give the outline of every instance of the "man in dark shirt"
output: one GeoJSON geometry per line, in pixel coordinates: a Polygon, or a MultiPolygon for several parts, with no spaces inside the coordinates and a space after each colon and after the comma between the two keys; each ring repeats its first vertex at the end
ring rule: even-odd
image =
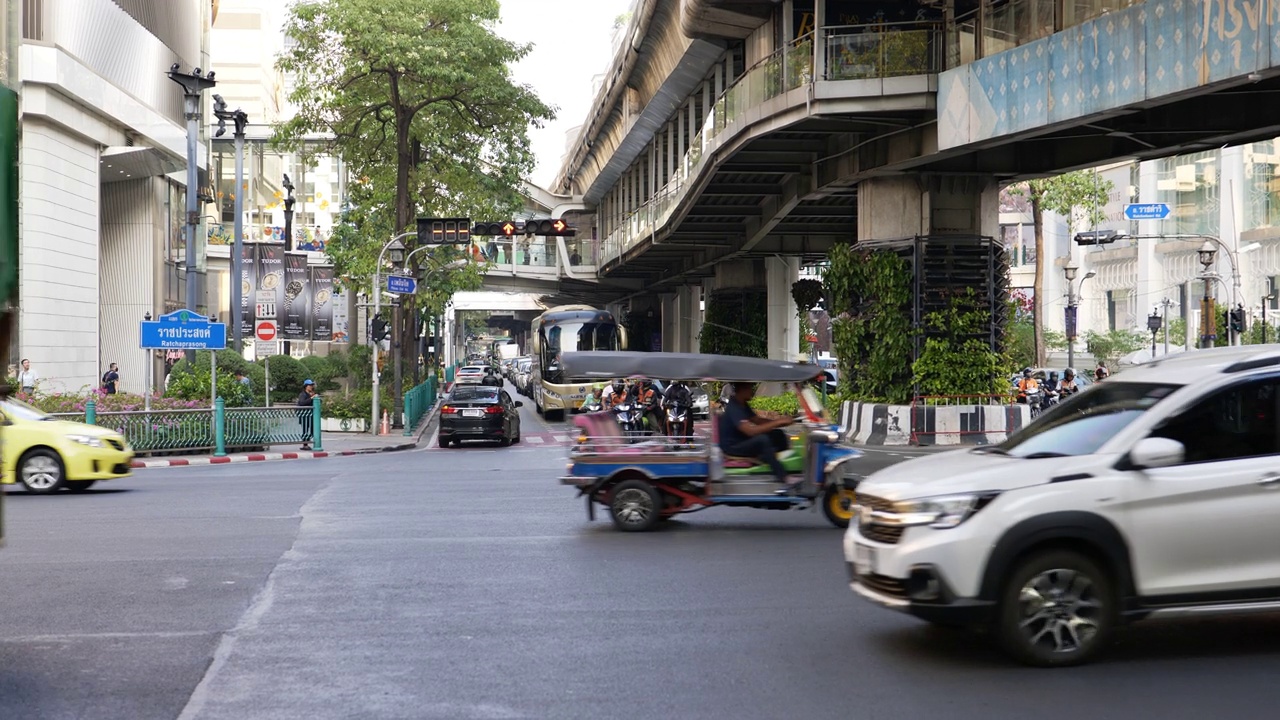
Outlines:
{"type": "MultiPolygon", "coordinates": [[[[766,419],[758,415],[750,408],[749,403],[757,390],[754,383],[736,383],[720,420],[720,449],[728,456],[756,458],[767,462],[779,483],[788,484],[787,474],[777,457],[777,453],[788,448],[791,443],[783,429],[794,423],[793,418],[766,419]]],[[[789,493],[789,486],[776,491],[779,495],[789,493]]]]}
{"type": "Polygon", "coordinates": [[[119,380],[118,367],[117,363],[111,363],[107,371],[102,378],[102,388],[105,394],[117,394],[117,384],[119,380]]]}

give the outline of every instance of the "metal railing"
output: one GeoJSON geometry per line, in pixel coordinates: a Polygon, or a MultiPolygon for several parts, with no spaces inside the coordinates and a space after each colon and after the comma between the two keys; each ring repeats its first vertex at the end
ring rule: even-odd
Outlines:
{"type": "Polygon", "coordinates": [[[437,380],[434,375],[428,377],[425,381],[406,392],[404,396],[405,419],[404,424],[404,435],[411,436],[420,421],[430,410],[435,405],[437,398],[437,380]]]}
{"type": "Polygon", "coordinates": [[[211,451],[218,456],[225,455],[228,449],[246,449],[266,447],[273,445],[312,443],[315,450],[322,451],[321,428],[321,399],[316,397],[312,406],[283,406],[256,408],[226,408],[224,399],[218,398],[213,409],[136,411],[126,412],[97,412],[94,401],[88,402],[84,413],[52,413],[55,418],[81,422],[111,430],[122,435],[136,454],[170,454],[211,451]]]}
{"type": "Polygon", "coordinates": [[[761,104],[794,90],[808,86],[814,82],[814,42],[818,42],[827,66],[823,79],[836,80],[884,78],[938,73],[943,55],[943,27],[934,21],[826,27],[800,37],[751,66],[716,99],[669,180],[650,199],[626,217],[600,243],[599,267],[615,261],[666,224],[692,189],[710,157],[725,142],[737,135],[741,126],[761,104]]]}

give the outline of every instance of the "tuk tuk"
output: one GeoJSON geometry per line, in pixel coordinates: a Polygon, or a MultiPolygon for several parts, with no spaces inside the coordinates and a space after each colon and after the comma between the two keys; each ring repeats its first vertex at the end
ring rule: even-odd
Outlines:
{"type": "Polygon", "coordinates": [[[745,507],[776,510],[820,508],[835,527],[846,528],[851,518],[858,476],[846,473],[845,464],[863,453],[841,441],[842,430],[829,420],[815,392],[806,385],[821,373],[817,366],[791,362],[705,354],[596,351],[563,353],[562,362],[567,375],[587,382],[618,378],[697,382],[752,383],[781,383],[794,387],[800,406],[799,416],[790,428],[791,448],[777,454],[781,463],[798,481],[782,492],[768,465],[756,458],[726,457],[717,443],[723,409],[712,408],[710,436],[681,437],[653,436],[638,442],[624,435],[610,413],[579,415],[574,420],[581,432],[570,448],[568,469],[560,484],[576,487],[585,501],[588,520],[594,520],[596,504],[606,507],[616,528],[628,532],[646,531],[671,518],[718,506],[745,507]]]}

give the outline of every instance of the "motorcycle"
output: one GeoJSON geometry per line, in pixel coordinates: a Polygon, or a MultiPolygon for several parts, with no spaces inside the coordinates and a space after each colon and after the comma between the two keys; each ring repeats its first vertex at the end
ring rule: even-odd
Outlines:
{"type": "Polygon", "coordinates": [[[666,408],[666,418],[669,435],[678,442],[686,443],[692,440],[693,426],[690,414],[691,408],[683,403],[669,403],[666,408]]]}
{"type": "Polygon", "coordinates": [[[613,407],[615,418],[625,437],[630,438],[636,438],[644,435],[642,412],[639,408],[629,403],[620,403],[613,407]]]}
{"type": "Polygon", "coordinates": [[[1029,388],[1023,392],[1023,397],[1020,399],[1027,404],[1030,408],[1032,420],[1040,414],[1044,400],[1044,396],[1039,387],[1036,388],[1029,388]]]}
{"type": "Polygon", "coordinates": [[[597,413],[602,411],[603,407],[599,400],[591,400],[584,403],[580,408],[580,412],[587,413],[597,413]]]}

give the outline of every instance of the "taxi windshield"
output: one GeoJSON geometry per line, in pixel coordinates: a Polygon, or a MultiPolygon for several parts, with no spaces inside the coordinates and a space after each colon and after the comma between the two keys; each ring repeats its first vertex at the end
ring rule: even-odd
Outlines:
{"type": "Polygon", "coordinates": [[[1094,454],[1106,442],[1150,409],[1182,387],[1176,384],[1109,381],[1076,396],[1044,413],[1038,420],[1015,434],[1003,443],[978,450],[1024,458],[1043,458],[1094,454]]]}
{"type": "Polygon", "coordinates": [[[48,414],[34,407],[16,399],[9,399],[0,403],[0,407],[7,416],[18,419],[30,421],[40,421],[53,419],[48,414]]]}

